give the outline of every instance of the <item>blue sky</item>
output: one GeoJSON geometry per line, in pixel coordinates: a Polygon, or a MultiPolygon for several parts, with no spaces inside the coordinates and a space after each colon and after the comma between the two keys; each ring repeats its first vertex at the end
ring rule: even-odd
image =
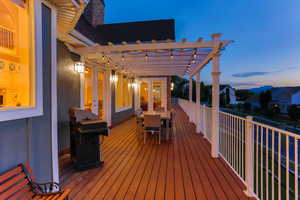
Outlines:
{"type": "MultiPolygon", "coordinates": [[[[202,37],[209,41],[211,33],[219,32],[223,34],[223,39],[235,40],[236,42],[227,47],[221,58],[221,69],[222,73],[221,80],[222,83],[229,83],[236,87],[243,88],[256,87],[264,85],[283,86],[300,86],[300,0],[191,0],[131,0],[127,1],[121,0],[106,0],[105,23],[114,23],[173,18],[176,22],[176,39],[186,38],[190,41],[195,41],[198,37],[202,37]]],[[[210,73],[211,67],[209,64],[203,71],[201,78],[207,83],[211,81],[210,73]]]]}

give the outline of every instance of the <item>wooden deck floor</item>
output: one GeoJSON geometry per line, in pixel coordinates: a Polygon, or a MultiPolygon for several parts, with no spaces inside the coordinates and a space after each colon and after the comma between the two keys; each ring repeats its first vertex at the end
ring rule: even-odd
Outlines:
{"type": "Polygon", "coordinates": [[[94,169],[82,172],[75,172],[69,164],[67,156],[62,159],[63,167],[61,170],[61,180],[64,187],[72,189],[71,198],[76,200],[115,199],[119,200],[124,199],[152,199],[183,200],[206,199],[210,200],[217,199],[226,200],[243,199],[247,199],[243,192],[245,187],[236,176],[221,159],[212,159],[210,156],[209,143],[203,139],[202,134],[196,134],[194,125],[188,123],[188,119],[184,112],[178,107],[176,107],[176,124],[177,130],[175,139],[169,143],[164,142],[160,145],[156,144],[153,140],[149,140],[145,146],[136,136],[135,123],[134,119],[129,120],[112,129],[112,134],[104,141],[104,155],[105,165],[101,168],[94,169]]]}

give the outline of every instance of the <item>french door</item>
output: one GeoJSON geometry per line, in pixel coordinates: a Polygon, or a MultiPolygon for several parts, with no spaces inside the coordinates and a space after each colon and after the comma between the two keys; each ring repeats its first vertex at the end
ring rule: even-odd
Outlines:
{"type": "Polygon", "coordinates": [[[167,110],[167,79],[165,78],[144,78],[141,80],[140,87],[140,108],[145,111],[151,111],[149,112],[156,111],[163,111],[167,110]]]}
{"type": "Polygon", "coordinates": [[[105,85],[106,85],[105,81],[106,81],[105,71],[103,70],[95,69],[87,67],[84,76],[84,109],[90,111],[99,116],[99,119],[105,120],[106,119],[106,115],[105,111],[106,105],[105,85]]]}

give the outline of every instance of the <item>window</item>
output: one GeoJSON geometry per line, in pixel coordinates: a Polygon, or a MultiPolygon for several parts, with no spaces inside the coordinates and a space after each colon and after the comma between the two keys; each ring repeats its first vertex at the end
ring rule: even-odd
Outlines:
{"type": "Polygon", "coordinates": [[[117,75],[116,90],[116,108],[117,112],[120,111],[127,109],[132,108],[133,94],[132,84],[132,80],[120,74],[117,75]]]}
{"type": "Polygon", "coordinates": [[[23,1],[1,0],[0,3],[0,121],[4,121],[9,120],[37,116],[42,114],[42,88],[41,84],[42,80],[41,59],[42,54],[41,45],[41,34],[37,37],[36,32],[42,33],[41,26],[35,27],[35,24],[41,22],[41,16],[36,16],[35,13],[40,15],[41,5],[37,6],[37,1],[23,1]],[[35,52],[39,52],[37,56],[35,52]],[[40,51],[35,51],[37,49],[40,51]]]}

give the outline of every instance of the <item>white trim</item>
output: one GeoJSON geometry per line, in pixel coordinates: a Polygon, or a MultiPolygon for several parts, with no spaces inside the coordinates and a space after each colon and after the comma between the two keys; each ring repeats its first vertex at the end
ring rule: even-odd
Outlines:
{"type": "Polygon", "coordinates": [[[33,84],[34,86],[33,93],[36,96],[31,98],[35,99],[35,107],[24,107],[13,109],[15,108],[6,108],[0,109],[0,121],[6,121],[27,118],[34,117],[43,115],[43,83],[42,74],[43,76],[42,69],[42,30],[41,13],[40,4],[40,0],[34,0],[34,6],[33,11],[34,15],[34,19],[30,19],[33,23],[32,25],[34,30],[35,40],[35,51],[32,57],[34,62],[34,70],[35,68],[34,74],[35,78],[32,79],[33,84]]]}
{"type": "Polygon", "coordinates": [[[140,78],[141,82],[144,82],[148,84],[148,108],[149,112],[152,112],[154,108],[153,105],[153,82],[158,81],[162,83],[162,101],[162,105],[166,111],[167,109],[167,97],[168,99],[167,91],[168,93],[167,86],[167,77],[155,77],[151,78],[140,78]]]}
{"type": "Polygon", "coordinates": [[[55,7],[52,4],[45,0],[41,0],[41,2],[40,6],[42,7],[42,3],[43,4],[51,9],[51,57],[52,55],[51,62],[51,115],[51,120],[52,132],[51,136],[52,152],[52,181],[55,182],[59,183],[59,171],[58,150],[58,129],[57,108],[57,47],[56,40],[57,36],[56,23],[57,12],[55,7]]]}
{"type": "Polygon", "coordinates": [[[84,73],[81,73],[80,76],[80,108],[83,109],[84,109],[84,91],[85,93],[84,89],[84,86],[85,82],[84,73]]]}
{"type": "Polygon", "coordinates": [[[97,44],[95,43],[82,34],[76,30],[75,29],[70,33],[73,35],[77,37],[78,37],[78,39],[85,43],[87,46],[94,46],[97,44]]]}
{"type": "Polygon", "coordinates": [[[129,107],[125,107],[116,109],[115,112],[116,113],[122,112],[128,110],[132,109],[134,107],[131,106],[129,107]]]}

